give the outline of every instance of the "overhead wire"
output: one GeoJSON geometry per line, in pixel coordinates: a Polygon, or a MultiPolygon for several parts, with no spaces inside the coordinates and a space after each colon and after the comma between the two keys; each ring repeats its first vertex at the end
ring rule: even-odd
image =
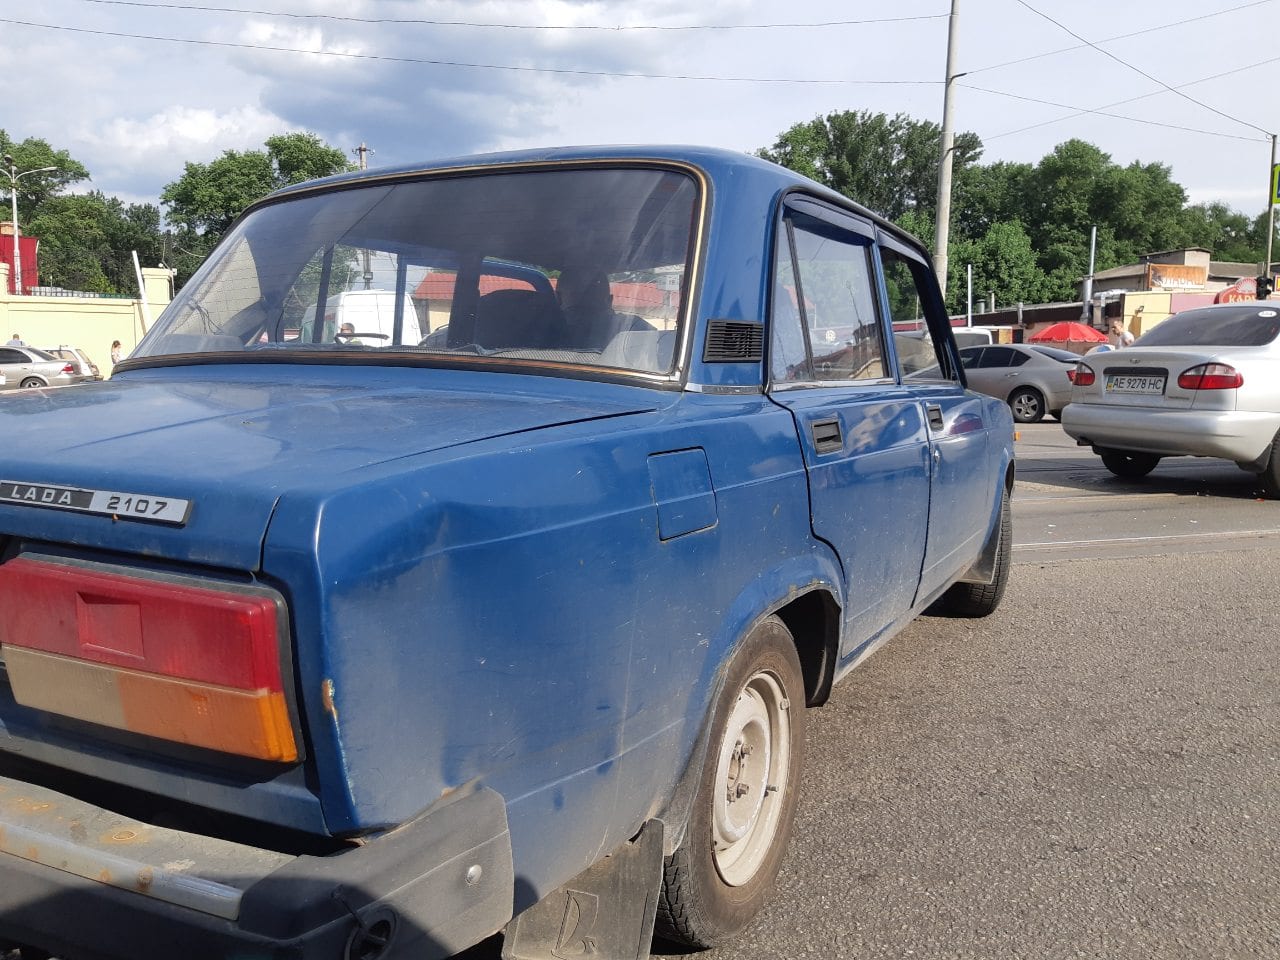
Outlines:
{"type": "MultiPolygon", "coordinates": [[[[1044,121],[984,138],[984,142],[1029,131],[1088,114],[1094,114],[1122,119],[1137,123],[1143,123],[1210,135],[1217,137],[1243,140],[1249,142],[1258,142],[1267,138],[1250,137],[1196,129],[1120,115],[1105,113],[1110,109],[1160,95],[1163,91],[1155,91],[1109,103],[1096,108],[1083,108],[1036,99],[1003,91],[992,90],[970,84],[962,84],[965,88],[985,93],[1031,101],[1074,111],[1069,115],[1044,121]]],[[[1274,57],[1177,85],[1181,89],[1280,62],[1280,57],[1274,57]]]]}
{"type": "Polygon", "coordinates": [[[945,19],[948,13],[905,16],[812,22],[665,25],[643,24],[525,24],[417,18],[370,18],[318,13],[302,13],[204,5],[192,5],[144,0],[78,0],[82,2],[104,5],[204,12],[231,13],[246,15],[384,25],[422,25],[527,30],[562,31],[675,31],[818,28],[842,26],[908,22],[924,20],[945,19]]]}
{"type": "Polygon", "coordinates": [[[884,86],[905,85],[939,86],[943,81],[913,80],[759,77],[745,77],[684,74],[665,74],[482,63],[327,50],[319,50],[263,44],[174,37],[113,31],[1,18],[0,23],[34,28],[127,39],[144,40],[200,46],[298,54],[360,60],[530,73],[603,77],[736,83],[839,85],[843,84],[884,86]]]}
{"type": "Polygon", "coordinates": [[[1270,137],[1271,132],[1250,122],[1234,116],[1182,92],[1093,42],[1088,40],[1057,20],[1034,7],[1026,0],[1014,0],[1019,4],[1110,59],[1180,97],[1228,120],[1253,129],[1270,137]]]}
{"type": "MultiPolygon", "coordinates": [[[[1275,3],[1278,0],[1251,0],[1253,1],[1225,9],[1180,20],[1163,22],[1154,26],[1096,41],[1096,43],[1110,43],[1142,36],[1161,31],[1234,13],[1251,8],[1275,3]]],[[[968,70],[965,74],[970,76],[980,73],[1039,60],[1065,53],[1089,48],[1091,44],[1086,42],[1074,45],[968,70]]]]}

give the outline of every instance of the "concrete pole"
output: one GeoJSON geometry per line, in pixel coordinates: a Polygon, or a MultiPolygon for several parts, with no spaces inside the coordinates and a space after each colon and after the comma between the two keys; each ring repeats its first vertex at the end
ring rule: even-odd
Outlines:
{"type": "Polygon", "coordinates": [[[947,289],[948,251],[954,139],[953,126],[953,84],[959,75],[955,71],[958,36],[958,12],[959,0],[951,0],[944,91],[944,96],[935,234],[934,265],[944,297],[947,289]]]}
{"type": "MultiPolygon", "coordinates": [[[[1272,182],[1268,183],[1268,220],[1266,254],[1266,263],[1263,271],[1264,275],[1271,276],[1271,265],[1273,261],[1272,245],[1275,229],[1275,205],[1272,201],[1276,198],[1270,195],[1272,182]]],[[[1271,165],[1269,169],[1269,177],[1275,177],[1277,146],[1277,134],[1271,134],[1271,165]]]]}
{"type": "Polygon", "coordinates": [[[967,271],[966,315],[966,326],[973,326],[973,302],[972,279],[972,264],[967,264],[967,271]]]}
{"type": "MultiPolygon", "coordinates": [[[[369,250],[365,248],[363,252],[363,278],[365,291],[371,289],[373,277],[369,250]]],[[[367,170],[367,154],[371,151],[363,141],[354,151],[358,156],[358,168],[362,171],[367,170]]]]}
{"type": "Polygon", "coordinates": [[[1091,303],[1093,295],[1093,283],[1095,268],[1096,236],[1097,229],[1095,224],[1091,229],[1091,233],[1089,253],[1089,270],[1084,282],[1081,322],[1090,324],[1092,320],[1091,311],[1091,303]]]}
{"type": "Polygon", "coordinates": [[[17,179],[14,162],[11,157],[6,157],[10,182],[11,210],[11,218],[13,234],[13,262],[15,278],[14,289],[17,295],[23,295],[20,243],[16,197],[16,189],[17,179]]]}

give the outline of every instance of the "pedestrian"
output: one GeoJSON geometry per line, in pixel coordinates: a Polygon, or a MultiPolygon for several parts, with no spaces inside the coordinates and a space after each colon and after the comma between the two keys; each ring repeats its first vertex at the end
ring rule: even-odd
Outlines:
{"type": "Polygon", "coordinates": [[[10,341],[6,342],[6,346],[12,346],[21,347],[26,345],[17,332],[12,334],[10,341]]]}
{"type": "Polygon", "coordinates": [[[121,361],[122,343],[118,340],[114,340],[111,345],[110,352],[110,357],[113,369],[121,361]]]}
{"type": "Polygon", "coordinates": [[[1110,332],[1115,339],[1114,345],[1117,349],[1133,345],[1135,338],[1131,331],[1126,329],[1121,319],[1117,318],[1112,321],[1110,332]]]}

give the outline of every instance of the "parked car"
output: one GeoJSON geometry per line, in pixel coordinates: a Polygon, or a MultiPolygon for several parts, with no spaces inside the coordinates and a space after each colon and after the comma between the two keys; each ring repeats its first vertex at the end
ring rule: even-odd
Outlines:
{"type": "Polygon", "coordinates": [[[1072,402],[1063,416],[1063,429],[1080,444],[1091,446],[1112,473],[1129,479],[1147,475],[1167,456],[1221,457],[1256,475],[1269,496],[1280,497],[1280,455],[1276,455],[1280,424],[1280,304],[1243,302],[1201,307],[1173,315],[1144,334],[1133,346],[1081,360],[1076,368],[1072,402]]]}
{"type": "Polygon", "coordinates": [[[85,352],[74,346],[62,345],[56,347],[47,347],[42,350],[53,357],[67,361],[76,366],[75,376],[79,378],[79,382],[102,379],[98,366],[91,360],[85,352]]]}
{"type": "Polygon", "coordinates": [[[8,388],[28,388],[66,385],[83,382],[86,378],[79,374],[74,364],[33,347],[0,345],[0,372],[6,376],[8,388]]]}
{"type": "Polygon", "coordinates": [[[1015,344],[995,344],[987,346],[962,347],[960,353],[968,384],[972,389],[1006,401],[1011,408],[1014,420],[1020,423],[1039,422],[1047,413],[1058,419],[1071,397],[1071,383],[1068,374],[1074,370],[1078,355],[1062,349],[1037,345],[1015,344]]]}
{"type": "Polygon", "coordinates": [[[0,942],[64,956],[444,958],[503,929],[510,956],[644,956],[654,927],[692,947],[724,942],[759,911],[779,872],[800,792],[806,708],[926,608],[981,618],[999,605],[1010,572],[1013,436],[1008,406],[967,390],[927,249],[887,220],[779,166],[733,152],[683,147],[529,151],[348,175],[287,188],[249,208],[109,381],[0,402],[0,724],[0,942]],[[447,335],[424,346],[399,314],[362,348],[299,336],[298,311],[362,268],[366,255],[407,291],[448,272],[447,335]],[[933,367],[905,371],[891,329],[923,313],[933,334],[933,367]],[[480,294],[483,263],[518,263],[541,281],[480,294]],[[621,277],[652,305],[642,328],[610,303],[621,277]]]}
{"type": "Polygon", "coordinates": [[[998,328],[971,325],[963,327],[953,327],[953,335],[957,344],[962,348],[973,346],[980,346],[995,343],[998,336],[998,328]]]}

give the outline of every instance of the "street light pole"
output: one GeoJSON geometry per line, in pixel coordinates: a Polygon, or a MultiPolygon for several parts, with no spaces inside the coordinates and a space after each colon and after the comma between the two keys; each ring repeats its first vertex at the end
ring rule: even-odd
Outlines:
{"type": "Polygon", "coordinates": [[[17,209],[17,183],[22,177],[38,173],[55,171],[59,168],[52,166],[38,168],[18,173],[16,169],[16,164],[12,156],[7,154],[3,157],[10,181],[11,212],[13,232],[13,258],[15,278],[15,293],[22,296],[23,292],[20,244],[20,232],[17,209]]]}
{"type": "Polygon", "coordinates": [[[941,147],[935,229],[934,266],[945,300],[947,284],[951,189],[954,142],[953,131],[953,83],[962,74],[955,73],[958,32],[958,12],[959,0],[952,0],[950,13],[944,91],[943,119],[941,133],[941,147]]]}

